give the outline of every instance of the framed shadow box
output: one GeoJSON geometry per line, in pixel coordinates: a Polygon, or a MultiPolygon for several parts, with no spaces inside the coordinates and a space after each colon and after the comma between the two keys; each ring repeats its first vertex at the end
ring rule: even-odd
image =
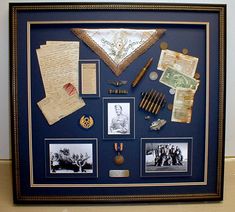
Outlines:
{"type": "Polygon", "coordinates": [[[143,4],[69,3],[10,3],[10,66],[11,88],[11,115],[14,197],[15,203],[97,203],[120,202],[198,201],[211,200],[217,201],[223,199],[224,144],[225,126],[225,81],[226,59],[226,5],[186,4],[143,4]]]}

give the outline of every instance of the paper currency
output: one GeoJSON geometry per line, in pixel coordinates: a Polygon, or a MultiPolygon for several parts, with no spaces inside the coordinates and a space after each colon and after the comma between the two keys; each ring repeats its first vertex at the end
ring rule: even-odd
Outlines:
{"type": "Polygon", "coordinates": [[[170,87],[175,89],[178,88],[189,88],[195,90],[197,90],[198,84],[199,86],[199,81],[195,80],[195,79],[184,74],[170,67],[168,67],[164,72],[161,77],[159,81],[164,84],[170,87]]]}
{"type": "Polygon", "coordinates": [[[171,121],[176,122],[186,123],[190,123],[191,122],[192,114],[192,109],[194,100],[194,96],[196,91],[192,89],[184,88],[177,88],[175,94],[173,107],[171,121]]]}
{"type": "Polygon", "coordinates": [[[195,57],[187,55],[174,51],[166,49],[167,50],[162,50],[161,53],[159,61],[158,66],[157,68],[162,71],[165,71],[168,67],[172,67],[177,70],[191,77],[194,77],[199,59],[195,57]]]}

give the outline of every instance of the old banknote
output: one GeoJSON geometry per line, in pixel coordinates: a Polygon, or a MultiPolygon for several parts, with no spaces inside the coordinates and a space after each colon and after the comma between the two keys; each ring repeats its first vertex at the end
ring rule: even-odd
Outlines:
{"type": "Polygon", "coordinates": [[[165,71],[169,66],[191,77],[194,77],[199,59],[195,57],[183,54],[175,51],[169,50],[162,50],[161,53],[159,61],[158,66],[157,68],[160,70],[165,71]]]}
{"type": "Polygon", "coordinates": [[[188,88],[177,88],[175,94],[173,107],[171,121],[176,122],[186,123],[190,123],[191,122],[192,114],[192,109],[194,100],[194,96],[196,91],[192,89],[188,88]]]}
{"type": "Polygon", "coordinates": [[[195,90],[196,90],[199,84],[199,81],[182,73],[175,69],[170,67],[168,67],[163,73],[159,81],[164,84],[170,87],[175,89],[178,88],[189,88],[195,90]]]}

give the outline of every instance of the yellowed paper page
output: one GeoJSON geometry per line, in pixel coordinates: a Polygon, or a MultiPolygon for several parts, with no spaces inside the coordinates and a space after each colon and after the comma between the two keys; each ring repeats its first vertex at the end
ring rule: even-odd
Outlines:
{"type": "Polygon", "coordinates": [[[65,84],[70,83],[74,85],[78,92],[78,68],[79,52],[79,48],[68,48],[69,43],[67,47],[62,46],[55,48],[52,44],[52,47],[46,47],[41,49],[37,49],[37,53],[41,74],[46,95],[47,96],[53,95],[56,92],[65,84]]]}
{"type": "Polygon", "coordinates": [[[84,94],[96,94],[97,92],[97,82],[96,84],[97,70],[96,63],[85,63],[81,64],[81,93],[84,94]]]}

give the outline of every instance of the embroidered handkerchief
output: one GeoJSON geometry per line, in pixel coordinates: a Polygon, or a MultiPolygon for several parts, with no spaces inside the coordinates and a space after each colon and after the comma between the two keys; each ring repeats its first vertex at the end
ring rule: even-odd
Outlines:
{"type": "Polygon", "coordinates": [[[157,41],[166,30],[164,29],[128,29],[124,28],[114,29],[91,29],[77,28],[73,28],[72,31],[75,35],[86,43],[94,52],[100,56],[103,60],[112,70],[117,77],[123,72],[126,67],[142,54],[152,45],[157,41]]]}

